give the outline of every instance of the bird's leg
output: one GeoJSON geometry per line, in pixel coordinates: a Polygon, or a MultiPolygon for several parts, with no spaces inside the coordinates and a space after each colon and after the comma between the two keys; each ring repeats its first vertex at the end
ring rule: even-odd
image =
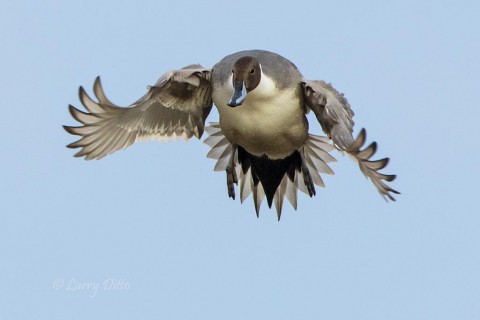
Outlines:
{"type": "Polygon", "coordinates": [[[301,159],[301,168],[303,175],[304,181],[310,196],[311,197],[315,195],[316,195],[315,187],[311,176],[305,160],[304,149],[305,148],[301,148],[299,151],[301,159]]]}
{"type": "Polygon", "coordinates": [[[237,150],[237,146],[236,145],[232,145],[233,150],[229,160],[229,162],[226,168],[227,183],[228,193],[229,197],[235,200],[235,193],[234,184],[238,184],[238,179],[236,174],[235,165],[235,154],[237,150]]]}

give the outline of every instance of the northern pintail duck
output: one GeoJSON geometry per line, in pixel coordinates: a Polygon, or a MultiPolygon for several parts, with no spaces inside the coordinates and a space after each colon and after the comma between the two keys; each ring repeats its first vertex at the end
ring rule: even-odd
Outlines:
{"type": "Polygon", "coordinates": [[[389,159],[370,160],[376,151],[376,143],[363,147],[366,140],[366,130],[362,129],[356,139],[352,136],[354,124],[352,119],[354,114],[344,95],[333,88],[329,82],[306,80],[293,63],[276,53],[260,50],[249,50],[228,55],[209,70],[197,64],[164,73],[154,86],[149,86],[145,95],[127,108],[120,107],[107,100],[98,77],[93,88],[97,101],[92,100],[81,86],[79,90],[80,101],[88,112],[81,111],[70,105],[69,112],[82,126],[64,126],[65,130],[74,135],[82,136],[79,140],[68,145],[69,148],[81,148],[75,157],[83,157],[87,160],[98,159],[130,145],[137,141],[152,139],[169,140],[181,137],[186,139],[202,137],[206,120],[214,103],[219,113],[219,123],[211,123],[206,129],[209,136],[204,142],[213,147],[207,156],[216,159],[215,171],[226,171],[228,195],[235,200],[235,184],[240,183],[240,198],[242,202],[252,193],[256,212],[258,216],[262,200],[266,196],[269,208],[274,202],[280,220],[284,196],[288,199],[293,207],[297,209],[297,188],[312,197],[316,194],[315,185],[325,187],[320,173],[334,174],[328,164],[336,160],[328,153],[334,149],[349,154],[358,164],[363,174],[371,180],[381,195],[386,199],[395,200],[392,194],[400,193],[385,184],[395,179],[395,175],[388,175],[378,172],[388,164],[389,159]],[[309,133],[309,125],[306,115],[312,109],[327,137],[309,133]]]}

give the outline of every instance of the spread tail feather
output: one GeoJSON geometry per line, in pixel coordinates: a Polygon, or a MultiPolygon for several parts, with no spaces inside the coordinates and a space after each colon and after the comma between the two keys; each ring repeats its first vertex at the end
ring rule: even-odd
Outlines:
{"type": "MultiPolygon", "coordinates": [[[[325,186],[319,173],[334,174],[328,163],[337,161],[328,153],[334,149],[326,137],[309,134],[308,138],[301,150],[297,150],[286,158],[278,160],[272,160],[262,157],[257,157],[250,154],[244,149],[239,146],[234,159],[236,173],[239,178],[240,188],[240,197],[241,203],[252,193],[257,217],[259,214],[261,203],[266,196],[269,208],[274,204],[277,212],[278,219],[280,219],[285,196],[296,211],[297,205],[297,189],[309,195],[302,172],[302,160],[299,152],[303,152],[305,163],[314,184],[320,187],[325,186]]],[[[217,160],[214,170],[219,171],[226,170],[229,161],[234,148],[224,136],[218,123],[210,123],[206,130],[209,135],[204,142],[212,148],[206,156],[217,160]]]]}

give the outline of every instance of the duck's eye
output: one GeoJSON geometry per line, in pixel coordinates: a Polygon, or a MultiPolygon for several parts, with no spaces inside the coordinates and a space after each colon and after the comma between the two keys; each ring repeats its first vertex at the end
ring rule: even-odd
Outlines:
{"type": "Polygon", "coordinates": [[[250,70],[250,74],[253,75],[255,72],[255,68],[253,68],[250,70]]]}
{"type": "Polygon", "coordinates": [[[234,70],[232,68],[232,73],[234,73],[234,70]]]}

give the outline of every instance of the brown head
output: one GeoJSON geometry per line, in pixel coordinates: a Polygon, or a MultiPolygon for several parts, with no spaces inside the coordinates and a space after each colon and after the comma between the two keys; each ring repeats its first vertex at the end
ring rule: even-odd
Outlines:
{"type": "Polygon", "coordinates": [[[246,96],[249,92],[253,90],[259,85],[261,78],[261,72],[260,65],[256,58],[249,56],[244,56],[237,60],[233,66],[232,71],[232,81],[234,92],[227,106],[234,107],[238,106],[242,104],[246,96]]]}

